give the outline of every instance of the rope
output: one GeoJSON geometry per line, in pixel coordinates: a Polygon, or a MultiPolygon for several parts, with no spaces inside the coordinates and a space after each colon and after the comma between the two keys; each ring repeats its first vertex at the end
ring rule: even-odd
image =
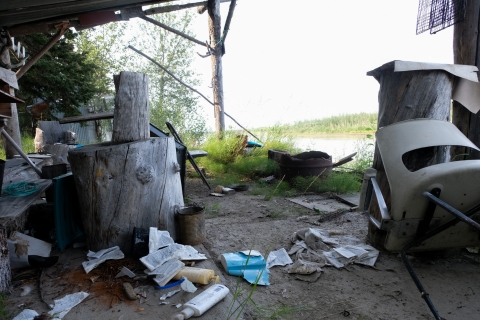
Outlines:
{"type": "Polygon", "coordinates": [[[30,195],[40,190],[40,186],[38,184],[31,182],[16,182],[18,183],[13,183],[8,185],[8,186],[2,188],[2,193],[0,194],[4,197],[22,197],[30,195]]]}

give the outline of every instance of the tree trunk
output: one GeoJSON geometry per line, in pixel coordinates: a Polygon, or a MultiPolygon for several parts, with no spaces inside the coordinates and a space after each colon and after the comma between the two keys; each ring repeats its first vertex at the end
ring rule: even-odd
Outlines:
{"type": "MultiPolygon", "coordinates": [[[[18,114],[16,103],[10,103],[11,114],[11,118],[9,118],[7,124],[4,128],[8,134],[15,142],[21,149],[22,147],[21,137],[19,125],[18,114]]],[[[5,143],[6,158],[11,160],[14,156],[19,154],[13,146],[9,143],[5,143]]],[[[8,90],[3,90],[14,96],[14,88],[10,87],[7,84],[8,90]]]]}
{"type": "MultiPolygon", "coordinates": [[[[378,127],[379,128],[401,121],[418,118],[428,118],[448,121],[449,117],[453,82],[453,76],[447,72],[438,70],[424,71],[392,72],[393,70],[383,71],[377,79],[380,83],[378,127]]],[[[403,158],[406,167],[413,170],[433,164],[448,161],[447,147],[426,148],[406,154],[403,158]]],[[[373,168],[377,170],[376,178],[386,202],[388,208],[390,209],[390,189],[378,148],[375,149],[373,168]]],[[[370,223],[368,228],[370,241],[376,246],[382,246],[383,232],[370,223]]],[[[375,197],[372,200],[370,212],[375,219],[382,220],[375,197]]]]}
{"type": "Polygon", "coordinates": [[[176,155],[175,142],[172,137],[161,137],[119,144],[109,143],[87,146],[69,151],[69,159],[77,188],[82,215],[82,219],[85,230],[89,249],[95,251],[118,245],[127,254],[131,254],[133,227],[143,228],[156,227],[161,230],[169,231],[173,239],[177,239],[174,217],[175,211],[175,206],[183,206],[182,190],[176,155]]]}
{"type": "Polygon", "coordinates": [[[214,104],[215,122],[216,132],[218,136],[222,135],[225,129],[224,108],[222,63],[222,57],[224,50],[223,42],[221,42],[221,27],[220,4],[220,0],[208,0],[208,13],[209,17],[208,21],[209,25],[210,43],[215,50],[211,56],[212,68],[212,81],[214,104]]]}
{"type": "Polygon", "coordinates": [[[143,228],[155,227],[169,231],[173,239],[178,239],[174,220],[175,206],[183,206],[182,188],[180,178],[180,167],[176,161],[175,139],[166,137],[149,138],[148,79],[146,75],[129,72],[122,72],[114,78],[117,93],[112,142],[69,150],[69,158],[77,189],[88,246],[94,251],[118,245],[126,255],[131,253],[134,227],[143,228]]]}
{"type": "MultiPolygon", "coordinates": [[[[480,60],[478,57],[480,50],[478,50],[479,43],[478,39],[479,35],[479,23],[480,1],[467,0],[466,5],[466,13],[465,20],[454,25],[453,52],[454,50],[454,63],[458,64],[479,66],[480,60]]],[[[477,127],[480,125],[480,114],[474,114],[464,107],[458,101],[453,101],[452,123],[476,145],[480,147],[480,128],[477,127]]],[[[470,154],[469,159],[480,159],[480,152],[462,147],[454,147],[450,150],[452,157],[461,154],[470,154]]],[[[458,157],[455,159],[463,159],[468,158],[465,156],[458,157]]]]}
{"type": "Polygon", "coordinates": [[[7,234],[6,229],[0,228],[0,293],[6,293],[9,287],[11,281],[11,277],[10,262],[9,253],[7,245],[7,234]]]}
{"type": "Polygon", "coordinates": [[[150,138],[149,123],[148,85],[149,81],[148,76],[144,74],[131,72],[121,72],[120,75],[115,75],[114,80],[117,93],[115,101],[114,119],[112,137],[112,142],[128,142],[150,138]]]}

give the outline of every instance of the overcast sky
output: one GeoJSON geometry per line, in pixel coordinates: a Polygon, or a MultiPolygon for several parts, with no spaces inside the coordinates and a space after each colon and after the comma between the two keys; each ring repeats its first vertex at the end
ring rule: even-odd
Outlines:
{"type": "MultiPolygon", "coordinates": [[[[334,115],[361,112],[376,112],[378,107],[377,97],[379,86],[375,78],[366,76],[366,72],[392,60],[400,60],[445,63],[453,63],[452,42],[453,26],[432,36],[427,32],[416,36],[416,25],[418,0],[349,0],[337,1],[315,0],[238,0],[226,42],[226,53],[223,57],[225,111],[249,128],[327,117],[334,115]]],[[[209,87],[211,62],[209,58],[205,59],[197,57],[194,65],[202,74],[203,85],[199,90],[209,97],[213,97],[209,87]]],[[[208,26],[206,13],[195,20],[196,39],[208,40],[208,26]]],[[[209,127],[214,128],[213,108],[202,100],[209,127]]],[[[222,3],[222,26],[226,19],[229,3],[222,3]]],[[[226,126],[238,127],[226,117],[226,126]]],[[[204,54],[206,48],[198,46],[197,51],[204,54]]]]}

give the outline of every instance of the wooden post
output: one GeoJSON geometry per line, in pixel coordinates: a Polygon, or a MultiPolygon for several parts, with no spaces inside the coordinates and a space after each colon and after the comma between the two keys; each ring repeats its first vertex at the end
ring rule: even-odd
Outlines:
{"type": "MultiPolygon", "coordinates": [[[[480,1],[466,0],[466,13],[465,20],[454,25],[454,36],[453,40],[454,64],[474,65],[478,67],[480,64],[480,50],[478,50],[479,38],[479,25],[480,1]]],[[[480,114],[474,114],[464,107],[457,101],[453,101],[452,122],[456,127],[476,145],[480,147],[480,114]]],[[[452,156],[460,154],[470,154],[470,156],[457,157],[457,159],[480,159],[480,152],[473,150],[468,150],[464,147],[452,147],[450,152],[452,156]]]]}
{"type": "Polygon", "coordinates": [[[174,137],[147,138],[148,130],[148,88],[142,88],[148,84],[147,75],[123,72],[115,80],[117,91],[114,125],[114,142],[87,146],[69,151],[69,161],[71,165],[80,202],[83,223],[89,248],[94,251],[118,245],[125,254],[130,254],[132,249],[132,236],[134,227],[143,228],[155,227],[169,231],[173,239],[178,240],[174,217],[176,206],[183,206],[182,190],[179,171],[180,167],[177,162],[174,137]]]}
{"type": "MultiPolygon", "coordinates": [[[[439,70],[396,72],[390,69],[368,74],[374,75],[381,85],[378,97],[379,103],[378,128],[401,121],[417,118],[428,118],[448,121],[450,112],[450,106],[453,84],[453,75],[439,70]]],[[[423,167],[429,164],[445,162],[448,158],[447,149],[443,148],[428,148],[411,154],[403,159],[407,168],[416,168],[423,167]]],[[[390,189],[378,148],[375,148],[373,168],[377,170],[376,178],[386,202],[388,208],[390,208],[390,189]]],[[[370,223],[368,228],[370,242],[376,246],[383,246],[384,233],[370,223]]],[[[370,212],[376,219],[381,220],[375,196],[372,200],[370,212]]]]}
{"type": "Polygon", "coordinates": [[[221,27],[220,4],[220,0],[208,0],[208,13],[209,17],[208,22],[209,26],[210,42],[211,46],[214,47],[214,51],[211,56],[212,66],[212,82],[214,103],[215,121],[216,132],[219,137],[222,136],[225,129],[224,109],[223,88],[222,61],[223,49],[223,44],[221,41],[221,27]]]}

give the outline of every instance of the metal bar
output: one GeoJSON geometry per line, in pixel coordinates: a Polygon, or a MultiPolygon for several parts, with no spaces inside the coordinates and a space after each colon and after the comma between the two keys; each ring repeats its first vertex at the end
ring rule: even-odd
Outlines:
{"type": "Polygon", "coordinates": [[[371,180],[375,194],[376,196],[382,219],[383,220],[391,220],[391,218],[388,212],[388,209],[382,194],[379,186],[375,178],[372,177],[371,180]]]}
{"type": "Polygon", "coordinates": [[[0,130],[0,135],[4,134],[3,135],[6,139],[14,148],[27,162],[35,171],[40,177],[42,177],[42,173],[40,169],[34,164],[22,150],[8,134],[2,127],[0,130]]]}
{"type": "Polygon", "coordinates": [[[435,196],[430,193],[425,191],[423,194],[425,196],[430,200],[450,213],[460,220],[480,231],[480,224],[470,218],[456,209],[451,206],[447,203],[435,196]]]}
{"type": "MultiPolygon", "coordinates": [[[[419,238],[425,235],[428,230],[430,224],[437,206],[435,202],[431,201],[430,201],[424,216],[423,220],[419,222],[419,226],[418,226],[416,235],[414,237],[419,238]]],[[[439,198],[441,191],[439,188],[433,188],[431,192],[435,197],[439,198]]]]}
{"type": "MultiPolygon", "coordinates": [[[[194,168],[201,177],[203,181],[211,191],[212,188],[206,178],[198,167],[196,163],[193,158],[188,151],[188,147],[187,150],[187,158],[190,162],[194,168]]],[[[176,141],[184,145],[185,145],[171,123],[167,122],[165,123],[176,141]]]]}

